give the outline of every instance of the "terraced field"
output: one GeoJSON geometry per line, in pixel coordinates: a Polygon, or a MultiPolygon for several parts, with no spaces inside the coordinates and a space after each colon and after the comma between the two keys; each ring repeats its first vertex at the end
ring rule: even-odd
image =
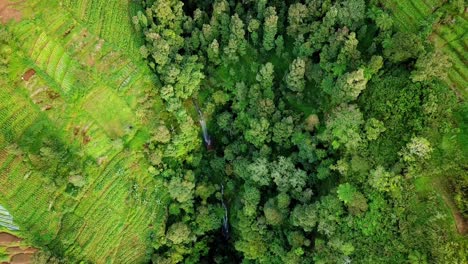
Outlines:
{"type": "MultiPolygon", "coordinates": [[[[466,50],[468,49],[468,14],[466,10],[462,8],[462,10],[458,10],[456,15],[443,18],[440,22],[435,24],[429,38],[434,44],[436,49],[441,50],[449,57],[452,64],[452,68],[448,73],[448,77],[446,81],[458,94],[462,98],[468,98],[468,71],[466,66],[468,61],[466,50]]],[[[405,30],[418,33],[424,28],[424,25],[431,24],[437,16],[437,12],[447,7],[447,1],[441,0],[418,0],[412,1],[384,0],[384,5],[392,11],[397,26],[405,30]]]]}
{"type": "Polygon", "coordinates": [[[25,264],[30,263],[34,255],[37,251],[37,249],[31,247],[15,232],[4,230],[0,226],[0,264],[25,264]]]}
{"type": "MultiPolygon", "coordinates": [[[[157,186],[148,172],[148,166],[141,152],[142,144],[148,136],[145,130],[149,121],[148,110],[141,104],[145,99],[144,91],[155,89],[153,76],[137,55],[140,39],[133,34],[129,11],[129,1],[114,1],[110,4],[94,5],[97,1],[66,1],[62,6],[61,1],[47,1],[37,0],[20,3],[14,7],[22,13],[22,22],[7,25],[7,29],[13,36],[17,45],[11,59],[9,76],[15,81],[0,90],[0,202],[14,217],[16,223],[36,245],[48,248],[56,253],[72,257],[73,261],[84,260],[96,263],[142,263],[149,257],[151,225],[154,219],[164,213],[162,203],[160,208],[147,201],[156,199],[164,201],[165,193],[148,191],[139,186],[157,186]],[[47,142],[64,151],[56,166],[79,168],[80,172],[70,172],[70,177],[78,177],[86,182],[82,188],[60,187],[39,172],[42,168],[39,154],[49,151],[41,142],[47,142]]],[[[70,179],[56,179],[65,182],[70,179]]]]}

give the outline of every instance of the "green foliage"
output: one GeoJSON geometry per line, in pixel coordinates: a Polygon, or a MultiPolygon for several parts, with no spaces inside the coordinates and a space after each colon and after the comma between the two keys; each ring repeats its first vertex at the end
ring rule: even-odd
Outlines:
{"type": "Polygon", "coordinates": [[[263,207],[264,215],[265,215],[266,223],[270,225],[275,226],[282,224],[284,220],[284,216],[276,203],[276,199],[270,198],[263,207]]]}
{"type": "Polygon", "coordinates": [[[340,184],[338,187],[337,194],[338,194],[338,198],[346,204],[348,204],[352,202],[357,191],[355,188],[355,187],[348,183],[344,184],[340,184]]]}
{"type": "Polygon", "coordinates": [[[263,38],[263,47],[266,51],[270,51],[274,46],[275,35],[277,34],[277,28],[278,16],[277,16],[275,7],[270,7],[265,8],[265,17],[263,31],[264,31],[263,38]]]}
{"type": "Polygon", "coordinates": [[[371,118],[366,122],[365,127],[367,138],[369,140],[376,140],[379,136],[382,133],[386,131],[386,129],[383,122],[380,121],[374,118],[371,118]]]}
{"type": "Polygon", "coordinates": [[[195,188],[194,179],[193,173],[190,171],[188,171],[183,179],[179,177],[175,176],[171,179],[167,186],[170,194],[173,199],[181,203],[187,202],[193,198],[194,188],[195,188]]]}
{"type": "Polygon", "coordinates": [[[436,78],[443,79],[447,78],[447,71],[452,65],[449,60],[447,56],[440,52],[432,52],[434,53],[429,53],[421,56],[417,59],[415,66],[416,70],[411,73],[411,78],[413,82],[420,81],[430,81],[436,78]]]}
{"type": "Polygon", "coordinates": [[[398,175],[394,175],[390,172],[386,171],[382,166],[378,166],[375,170],[371,170],[369,180],[369,185],[375,188],[381,192],[388,192],[396,194],[400,193],[401,191],[402,178],[398,175]]]}
{"type": "Polygon", "coordinates": [[[31,230],[34,242],[73,263],[83,261],[95,262],[156,263],[351,263],[456,263],[466,261],[466,240],[451,232],[451,213],[466,213],[465,117],[450,89],[440,80],[452,81],[455,72],[464,79],[462,70],[447,72],[447,68],[460,69],[463,60],[449,59],[427,43],[428,36],[447,52],[446,44],[455,53],[464,53],[448,33],[442,42],[440,30],[454,24],[450,18],[461,6],[448,2],[433,10],[421,2],[352,0],[282,1],[201,1],[151,0],[130,3],[132,19],[111,16],[105,12],[96,20],[96,14],[120,5],[114,3],[103,9],[104,1],[64,2],[66,9],[55,14],[61,3],[52,0],[50,12],[45,7],[47,2],[34,1],[34,12],[24,9],[26,22],[8,24],[0,30],[0,99],[0,197],[7,197],[6,204],[21,216],[19,224],[31,230]],[[402,8],[415,11],[406,28],[401,26],[401,15],[385,10],[391,2],[393,11],[402,8]],[[128,21],[142,37],[127,43],[124,36],[112,36],[110,32],[127,32],[128,21]],[[28,81],[20,80],[26,69],[35,69],[35,75],[28,81]],[[147,63],[146,69],[137,58],[125,58],[140,53],[147,63]],[[440,186],[443,182],[454,194],[453,199],[440,186]],[[425,18],[417,30],[410,29],[418,20],[425,18]],[[129,46],[129,50],[120,53],[114,49],[129,46]],[[122,29],[115,27],[117,18],[122,20],[122,29]],[[437,20],[446,25],[432,27],[437,20]]]}
{"type": "Polygon", "coordinates": [[[291,91],[296,92],[301,92],[304,90],[305,84],[304,76],[305,72],[305,61],[300,58],[296,58],[290,66],[289,72],[287,76],[286,77],[286,82],[287,86],[291,91]]]}
{"type": "Polygon", "coordinates": [[[341,76],[337,83],[340,89],[339,95],[335,96],[340,99],[341,102],[347,102],[355,100],[364,89],[366,88],[367,80],[364,75],[364,69],[360,69],[351,73],[347,73],[341,76]]]}
{"type": "Polygon", "coordinates": [[[189,241],[191,232],[189,228],[186,224],[182,223],[175,223],[169,227],[166,235],[168,240],[175,244],[181,244],[189,241]]]}
{"type": "Polygon", "coordinates": [[[392,38],[387,40],[384,44],[385,49],[384,50],[384,54],[389,61],[393,62],[403,62],[409,59],[413,59],[417,58],[424,49],[422,45],[421,40],[415,34],[404,32],[398,32],[392,36],[392,38]]]}
{"type": "Polygon", "coordinates": [[[278,191],[283,192],[287,192],[289,191],[294,194],[300,195],[306,183],[307,176],[306,172],[299,169],[296,169],[291,159],[280,156],[277,162],[272,165],[272,169],[271,176],[275,184],[277,185],[278,191]]]}
{"type": "Polygon", "coordinates": [[[410,142],[406,145],[406,148],[402,151],[401,155],[403,156],[403,160],[407,162],[413,162],[419,160],[427,159],[431,156],[430,155],[433,150],[428,140],[422,137],[413,137],[410,142]]]}
{"type": "Polygon", "coordinates": [[[357,149],[362,140],[361,135],[361,126],[364,122],[362,114],[356,105],[341,105],[336,108],[332,111],[331,115],[326,122],[326,129],[321,136],[322,139],[328,141],[334,149],[340,148],[341,146],[345,147],[347,151],[353,151],[357,149]]]}
{"type": "Polygon", "coordinates": [[[291,221],[292,225],[300,227],[305,231],[308,232],[312,231],[316,227],[317,221],[317,209],[315,204],[310,204],[312,205],[297,205],[293,210],[291,214],[291,221]]]}

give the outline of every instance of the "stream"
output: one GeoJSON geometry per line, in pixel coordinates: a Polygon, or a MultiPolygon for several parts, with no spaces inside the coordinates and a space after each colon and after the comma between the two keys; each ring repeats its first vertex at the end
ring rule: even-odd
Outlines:
{"type": "Polygon", "coordinates": [[[204,143],[208,150],[212,150],[214,146],[213,145],[210,135],[209,135],[207,127],[205,118],[203,113],[199,107],[197,103],[193,98],[192,100],[194,105],[198,113],[199,117],[199,122],[201,126],[202,130],[204,143]]]}
{"type": "MultiPolygon", "coordinates": [[[[198,113],[199,117],[199,122],[202,129],[203,139],[205,145],[208,150],[213,150],[214,146],[211,138],[208,132],[206,121],[204,115],[195,99],[192,99],[194,105],[198,113]]],[[[224,213],[222,221],[222,233],[225,240],[229,240],[230,236],[229,227],[228,215],[228,211],[224,198],[224,184],[221,183],[221,203],[223,207],[224,211],[224,213]]]]}
{"type": "Polygon", "coordinates": [[[221,202],[224,209],[223,223],[222,227],[222,231],[223,235],[226,240],[229,240],[230,236],[229,230],[228,213],[227,206],[225,205],[224,198],[224,186],[225,185],[221,184],[221,202]]]}

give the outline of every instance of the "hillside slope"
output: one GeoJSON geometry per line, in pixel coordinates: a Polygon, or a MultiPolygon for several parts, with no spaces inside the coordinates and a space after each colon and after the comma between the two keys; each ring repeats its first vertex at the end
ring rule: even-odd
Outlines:
{"type": "Polygon", "coordinates": [[[8,24],[6,28],[13,38],[9,64],[8,83],[2,83],[0,94],[0,201],[15,217],[18,224],[37,245],[51,250],[56,254],[69,257],[71,261],[85,260],[95,263],[141,263],[146,261],[150,250],[150,228],[153,217],[164,212],[147,201],[161,198],[163,194],[147,192],[142,187],[154,185],[141,150],[148,133],[143,129],[151,115],[142,103],[145,99],[144,91],[154,89],[154,80],[145,63],[136,56],[141,39],[132,33],[128,2],[118,2],[108,5],[93,6],[97,1],[68,2],[63,6],[57,1],[29,1],[13,5],[23,14],[21,22],[8,24]]]}

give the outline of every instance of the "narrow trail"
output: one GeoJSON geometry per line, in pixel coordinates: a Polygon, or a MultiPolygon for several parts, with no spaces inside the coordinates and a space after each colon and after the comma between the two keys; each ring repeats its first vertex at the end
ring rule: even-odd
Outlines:
{"type": "Polygon", "coordinates": [[[446,196],[449,195],[445,192],[441,195],[444,201],[448,206],[449,207],[455,222],[456,228],[459,234],[462,235],[466,235],[468,230],[467,222],[463,216],[458,210],[449,197],[446,196]]]}
{"type": "Polygon", "coordinates": [[[450,211],[454,220],[455,226],[455,227],[460,235],[466,235],[468,231],[468,226],[467,219],[465,219],[457,207],[452,199],[453,199],[448,189],[447,184],[437,179],[438,180],[434,180],[431,184],[433,187],[439,194],[450,211]]]}

